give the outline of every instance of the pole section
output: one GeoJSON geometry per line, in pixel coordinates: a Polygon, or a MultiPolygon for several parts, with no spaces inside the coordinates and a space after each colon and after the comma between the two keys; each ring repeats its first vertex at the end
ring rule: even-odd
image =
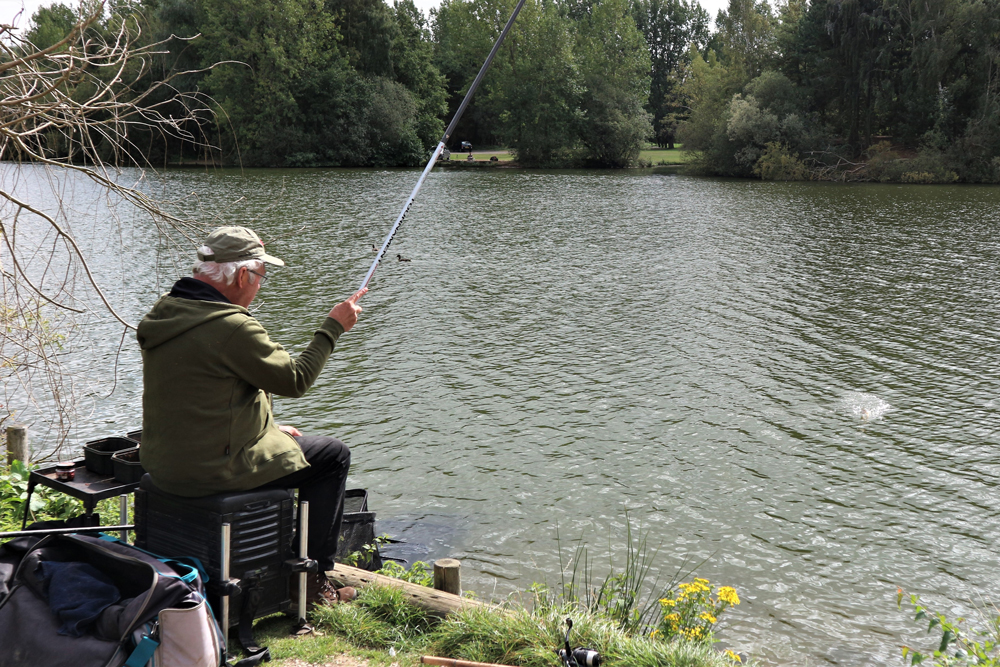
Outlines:
{"type": "MultiPolygon", "coordinates": [[[[305,560],[308,556],[308,533],[309,505],[308,501],[300,501],[299,508],[299,521],[298,525],[299,541],[299,557],[305,560]]],[[[298,582],[298,609],[299,623],[305,626],[308,609],[307,590],[307,572],[300,572],[298,582]]],[[[321,577],[326,576],[321,571],[321,577]]]]}
{"type": "Polygon", "coordinates": [[[519,0],[510,17],[448,126],[433,153],[385,240],[381,246],[376,257],[360,285],[359,289],[366,288],[387,250],[397,230],[417,195],[425,179],[446,145],[478,86],[484,77],[495,56],[515,21],[526,0],[519,0]]]}

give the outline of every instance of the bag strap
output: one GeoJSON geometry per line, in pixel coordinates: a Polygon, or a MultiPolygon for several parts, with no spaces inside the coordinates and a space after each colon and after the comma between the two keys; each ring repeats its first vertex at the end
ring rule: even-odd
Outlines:
{"type": "MultiPolygon", "coordinates": [[[[201,577],[202,584],[207,583],[209,579],[208,574],[200,560],[194,557],[183,557],[167,558],[123,541],[112,535],[102,532],[98,534],[100,540],[121,544],[130,548],[135,549],[155,558],[178,572],[177,578],[188,584],[194,583],[197,577],[201,577]]],[[[174,576],[167,573],[159,573],[163,576],[174,576]]]]}
{"type": "Polygon", "coordinates": [[[253,621],[256,616],[256,612],[262,597],[262,592],[260,581],[254,577],[244,582],[251,584],[243,589],[243,595],[238,627],[238,635],[241,644],[248,657],[238,662],[238,667],[248,667],[262,661],[267,661],[271,659],[268,648],[259,646],[253,637],[253,621]]]}
{"type": "Polygon", "coordinates": [[[142,667],[147,664],[154,654],[160,643],[147,636],[143,636],[143,638],[132,652],[123,667],[142,667]]]}

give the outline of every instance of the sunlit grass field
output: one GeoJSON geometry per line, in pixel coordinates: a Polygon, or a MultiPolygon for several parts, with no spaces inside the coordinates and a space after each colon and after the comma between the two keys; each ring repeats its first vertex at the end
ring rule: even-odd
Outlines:
{"type": "Polygon", "coordinates": [[[654,146],[640,151],[640,160],[647,160],[654,166],[661,164],[671,165],[674,164],[685,164],[689,158],[688,152],[679,147],[672,149],[662,149],[654,146]]]}
{"type": "MultiPolygon", "coordinates": [[[[688,153],[680,147],[673,149],[662,149],[651,145],[640,152],[640,159],[650,162],[654,166],[659,164],[672,165],[685,164],[688,160],[688,153]]],[[[488,161],[495,156],[501,162],[508,162],[514,160],[513,156],[504,147],[487,150],[473,150],[472,154],[474,161],[488,161]]],[[[466,161],[468,152],[452,151],[451,156],[451,161],[466,161]]]]}

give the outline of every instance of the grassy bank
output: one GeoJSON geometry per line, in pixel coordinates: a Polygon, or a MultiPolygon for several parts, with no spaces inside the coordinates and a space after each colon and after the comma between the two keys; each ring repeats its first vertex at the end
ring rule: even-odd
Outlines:
{"type": "MultiPolygon", "coordinates": [[[[650,146],[639,152],[639,163],[646,166],[685,165],[689,160],[689,153],[680,148],[668,149],[650,146]]],[[[514,163],[515,159],[513,155],[503,148],[483,150],[473,150],[473,163],[490,162],[493,157],[497,158],[496,163],[514,163]]],[[[453,151],[449,160],[453,163],[466,164],[468,153],[453,151]]]]}
{"type": "Polygon", "coordinates": [[[355,656],[377,666],[397,664],[401,667],[420,664],[422,654],[524,667],[554,667],[560,664],[555,650],[562,646],[566,619],[572,617],[574,624],[570,639],[572,645],[598,649],[607,667],[731,667],[739,662],[707,641],[691,641],[679,638],[668,641],[625,633],[614,620],[585,611],[575,604],[535,605],[531,609],[509,601],[497,609],[470,609],[456,613],[441,621],[428,617],[410,605],[399,590],[370,586],[359,593],[358,599],[349,604],[315,607],[311,617],[318,634],[304,637],[290,637],[292,622],[282,616],[263,619],[256,626],[259,641],[270,648],[272,656],[278,665],[325,664],[337,655],[355,656]]]}

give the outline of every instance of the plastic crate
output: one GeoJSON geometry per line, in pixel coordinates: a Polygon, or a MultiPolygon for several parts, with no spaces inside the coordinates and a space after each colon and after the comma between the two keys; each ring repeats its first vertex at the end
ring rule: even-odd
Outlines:
{"type": "Polygon", "coordinates": [[[140,447],[132,447],[134,448],[119,451],[114,453],[112,457],[113,470],[115,479],[120,482],[127,483],[135,483],[140,481],[145,472],[140,461],[140,447]]]}
{"type": "Polygon", "coordinates": [[[112,457],[115,452],[136,447],[135,441],[124,437],[109,437],[85,443],[84,448],[86,469],[100,475],[112,476],[114,472],[112,457]]]}
{"type": "Polygon", "coordinates": [[[141,443],[142,430],[141,429],[137,430],[131,431],[126,434],[126,437],[136,441],[136,442],[141,443]]]}

